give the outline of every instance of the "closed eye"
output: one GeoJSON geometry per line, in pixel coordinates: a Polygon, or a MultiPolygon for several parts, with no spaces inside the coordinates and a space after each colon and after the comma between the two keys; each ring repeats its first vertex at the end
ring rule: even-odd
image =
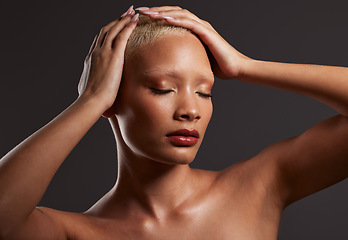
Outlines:
{"type": "MultiPolygon", "coordinates": [[[[158,95],[163,95],[171,92],[174,90],[162,90],[154,88],[150,88],[150,90],[151,90],[153,94],[158,95]]],[[[197,92],[201,97],[207,98],[211,98],[213,97],[212,95],[207,93],[197,92]]]]}
{"type": "Polygon", "coordinates": [[[160,95],[166,94],[172,91],[173,90],[163,90],[152,88],[150,88],[153,93],[153,94],[160,95]]]}
{"type": "Polygon", "coordinates": [[[211,98],[214,97],[210,94],[205,93],[197,92],[200,96],[207,98],[211,98]]]}

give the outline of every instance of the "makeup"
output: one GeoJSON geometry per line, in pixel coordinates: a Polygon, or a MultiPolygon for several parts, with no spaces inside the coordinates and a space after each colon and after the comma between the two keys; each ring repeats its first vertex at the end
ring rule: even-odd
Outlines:
{"type": "Polygon", "coordinates": [[[180,147],[187,147],[195,145],[199,140],[199,133],[198,131],[194,129],[193,130],[183,129],[179,129],[181,130],[177,130],[166,135],[167,139],[174,145],[180,147]]]}

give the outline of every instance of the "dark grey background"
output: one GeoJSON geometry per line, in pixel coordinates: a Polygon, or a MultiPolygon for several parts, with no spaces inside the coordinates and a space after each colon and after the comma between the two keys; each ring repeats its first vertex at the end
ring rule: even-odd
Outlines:
{"type": "MultiPolygon", "coordinates": [[[[240,51],[252,58],[277,61],[346,66],[348,61],[348,1],[344,0],[260,1],[228,0],[202,1],[109,1],[105,0],[93,1],[28,1],[2,3],[1,28],[0,107],[1,111],[0,128],[0,155],[2,156],[28,136],[48,122],[73,102],[77,96],[77,85],[82,71],[84,58],[95,35],[102,26],[119,17],[132,3],[136,6],[179,5],[190,10],[202,18],[209,21],[221,35],[240,51]]],[[[214,170],[220,170],[236,162],[254,155],[267,146],[281,140],[301,133],[316,123],[335,114],[333,110],[311,99],[298,95],[281,91],[234,81],[217,80],[214,89],[214,115],[207,132],[205,140],[192,167],[214,170]]],[[[67,211],[84,211],[107,191],[115,182],[117,169],[115,143],[107,120],[101,119],[86,135],[69,156],[55,176],[41,203],[46,206],[67,211]]],[[[347,219],[348,209],[348,182],[344,181],[332,187],[304,199],[290,206],[285,212],[280,225],[279,239],[347,239],[348,235],[347,219]]]]}

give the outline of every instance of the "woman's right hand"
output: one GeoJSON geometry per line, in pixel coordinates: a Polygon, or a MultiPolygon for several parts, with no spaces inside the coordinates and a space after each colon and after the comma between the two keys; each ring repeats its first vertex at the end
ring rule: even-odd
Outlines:
{"type": "Polygon", "coordinates": [[[134,16],[135,12],[132,5],[121,17],[102,28],[99,34],[95,36],[94,40],[87,56],[84,62],[84,68],[78,86],[79,98],[83,97],[92,98],[96,97],[98,100],[105,108],[103,116],[106,117],[111,117],[112,114],[110,110],[116,98],[122,75],[124,60],[124,55],[127,42],[137,23],[138,19],[138,15],[134,16]]]}

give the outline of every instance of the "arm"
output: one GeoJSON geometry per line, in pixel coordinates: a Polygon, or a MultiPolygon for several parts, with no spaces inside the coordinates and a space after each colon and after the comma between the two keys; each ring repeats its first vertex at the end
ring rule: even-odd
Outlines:
{"type": "Polygon", "coordinates": [[[53,217],[52,211],[43,208],[41,209],[36,208],[51,180],[57,170],[71,151],[85,134],[102,115],[108,117],[112,115],[112,106],[115,101],[122,74],[124,52],[127,41],[137,22],[130,22],[135,12],[130,10],[130,14],[111,23],[104,27],[96,37],[86,58],[84,70],[79,85],[79,98],[63,112],[49,123],[20,144],[1,159],[0,166],[0,238],[5,240],[9,237],[19,239],[66,239],[63,224],[58,214],[53,217]]]}
{"type": "Polygon", "coordinates": [[[348,69],[341,67],[281,63],[261,61],[251,59],[238,52],[223,39],[212,27],[209,23],[200,19],[191,13],[178,7],[156,7],[145,11],[158,11],[158,14],[150,14],[150,17],[159,19],[165,16],[170,16],[165,18],[168,23],[178,26],[186,27],[196,33],[206,45],[212,55],[211,62],[214,73],[217,77],[225,79],[234,79],[302,94],[315,99],[331,107],[341,114],[318,124],[301,135],[273,145],[261,152],[257,157],[270,170],[266,173],[279,177],[277,189],[282,191],[281,198],[285,205],[318,191],[348,177],[348,69]]]}
{"type": "MultiPolygon", "coordinates": [[[[86,99],[80,98],[61,114],[41,129],[25,140],[5,156],[3,158],[0,163],[0,196],[2,196],[0,202],[0,223],[2,236],[6,236],[10,233],[14,231],[18,232],[21,227],[27,225],[27,220],[35,221],[39,224],[42,224],[44,219],[48,220],[46,215],[40,214],[36,207],[57,170],[69,153],[93,124],[98,120],[102,113],[102,107],[98,104],[97,99],[86,99]]],[[[32,230],[35,231],[34,225],[32,230]]]]}
{"type": "Polygon", "coordinates": [[[317,100],[331,107],[344,116],[348,116],[348,68],[340,67],[314,65],[296,64],[281,63],[251,60],[251,59],[246,61],[242,66],[239,73],[238,80],[271,87],[293,92],[307,96],[317,100]]]}
{"type": "Polygon", "coordinates": [[[317,124],[299,136],[285,140],[267,148],[260,154],[268,166],[270,165],[277,166],[269,168],[277,170],[274,174],[279,176],[278,189],[282,189],[282,200],[286,206],[298,200],[332,185],[348,177],[348,68],[340,67],[296,64],[290,64],[250,60],[241,69],[241,75],[237,78],[243,81],[260,84],[305,95],[313,98],[333,108],[340,114],[317,124]]]}
{"type": "Polygon", "coordinates": [[[148,11],[156,11],[160,13],[148,15],[153,18],[160,19],[164,16],[172,17],[175,19],[166,18],[167,22],[177,26],[181,26],[189,29],[196,33],[208,48],[209,52],[214,75],[222,79],[234,79],[255,84],[276,88],[301,94],[315,99],[333,108],[341,114],[348,115],[348,97],[347,93],[348,87],[347,81],[348,73],[348,68],[327,66],[296,64],[292,64],[254,60],[242,54],[235,49],[217,33],[209,23],[199,18],[186,10],[179,7],[156,7],[146,10],[141,10],[142,14],[148,11]]]}

